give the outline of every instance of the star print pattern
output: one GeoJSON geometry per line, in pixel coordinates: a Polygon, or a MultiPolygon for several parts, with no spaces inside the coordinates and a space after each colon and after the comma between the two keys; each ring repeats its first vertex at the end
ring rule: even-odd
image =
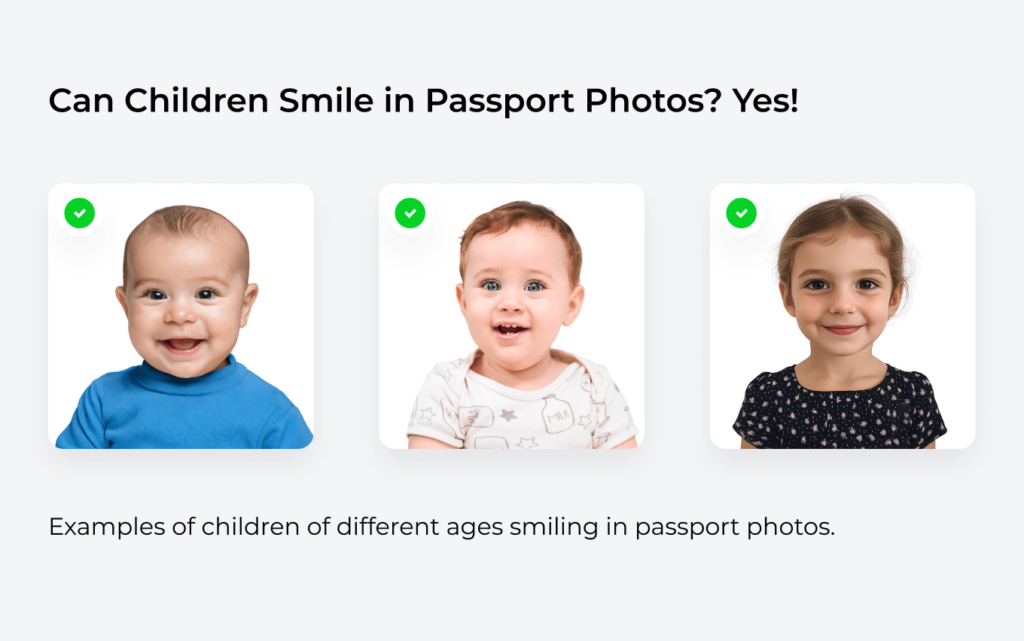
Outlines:
{"type": "Polygon", "coordinates": [[[517,448],[530,449],[538,446],[534,438],[521,438],[519,442],[516,446],[517,448]]]}
{"type": "Polygon", "coordinates": [[[416,400],[413,418],[406,431],[410,435],[426,436],[459,448],[482,449],[553,449],[557,448],[596,449],[615,447],[639,433],[625,399],[604,367],[577,357],[566,368],[552,383],[540,390],[519,390],[506,387],[469,369],[479,352],[475,352],[467,358],[438,364],[428,376],[416,400]]]}
{"type": "Polygon", "coordinates": [[[936,402],[930,381],[921,373],[903,371],[889,365],[884,380],[878,385],[868,390],[827,392],[809,390],[798,383],[794,365],[776,373],[763,373],[748,385],[742,408],[732,428],[753,447],[769,449],[880,449],[922,449],[947,432],[936,402]]]}

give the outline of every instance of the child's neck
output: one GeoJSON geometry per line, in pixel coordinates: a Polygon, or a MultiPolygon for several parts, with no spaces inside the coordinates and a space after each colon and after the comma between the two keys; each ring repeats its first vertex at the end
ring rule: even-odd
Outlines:
{"type": "Polygon", "coordinates": [[[816,348],[812,343],[810,356],[795,367],[798,382],[804,387],[813,391],[855,391],[871,389],[879,384],[884,380],[887,370],[886,364],[872,355],[870,345],[860,352],[847,356],[837,356],[816,348]]]}
{"type": "Polygon", "coordinates": [[[540,361],[524,369],[513,371],[505,368],[482,352],[470,368],[474,372],[507,387],[522,391],[536,391],[549,385],[561,375],[573,360],[568,354],[550,349],[540,361]]]}

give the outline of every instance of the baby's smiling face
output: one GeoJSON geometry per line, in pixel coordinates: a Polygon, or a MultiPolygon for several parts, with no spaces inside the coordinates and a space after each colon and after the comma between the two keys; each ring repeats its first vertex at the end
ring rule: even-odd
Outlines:
{"type": "Polygon", "coordinates": [[[473,339],[482,352],[488,366],[513,374],[544,364],[550,359],[551,347],[561,327],[570,325],[579,314],[583,300],[583,286],[571,282],[566,245],[552,228],[526,223],[500,234],[485,234],[475,237],[468,248],[464,280],[457,287],[457,298],[473,339]]]}
{"type": "Polygon", "coordinates": [[[229,230],[212,229],[201,238],[196,238],[154,233],[134,241],[128,255],[125,285],[117,288],[116,293],[128,319],[130,340],[138,353],[154,368],[180,378],[198,377],[227,365],[227,358],[236,344],[240,328],[245,326],[252,306],[258,293],[257,285],[248,283],[240,253],[244,248],[241,241],[232,237],[229,230]]]}

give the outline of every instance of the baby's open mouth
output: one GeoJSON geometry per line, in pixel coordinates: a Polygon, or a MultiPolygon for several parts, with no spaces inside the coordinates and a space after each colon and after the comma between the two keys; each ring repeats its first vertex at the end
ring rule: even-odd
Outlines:
{"type": "Polygon", "coordinates": [[[530,328],[514,323],[509,323],[505,324],[499,324],[494,326],[495,331],[501,335],[501,336],[511,338],[529,329],[530,328]]]}
{"type": "Polygon", "coordinates": [[[204,339],[180,338],[173,338],[161,341],[172,354],[183,355],[194,353],[204,341],[204,339]]]}

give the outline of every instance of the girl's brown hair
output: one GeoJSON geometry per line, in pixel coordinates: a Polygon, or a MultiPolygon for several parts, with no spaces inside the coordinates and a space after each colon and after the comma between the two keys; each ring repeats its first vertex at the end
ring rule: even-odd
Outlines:
{"type": "Polygon", "coordinates": [[[821,202],[803,211],[791,224],[783,238],[780,246],[777,265],[780,281],[790,288],[794,257],[801,244],[809,239],[822,236],[833,237],[841,231],[847,231],[860,235],[871,235],[875,240],[879,253],[888,260],[894,293],[902,283],[906,291],[905,246],[901,233],[892,220],[876,206],[863,197],[851,196],[821,202]]]}

